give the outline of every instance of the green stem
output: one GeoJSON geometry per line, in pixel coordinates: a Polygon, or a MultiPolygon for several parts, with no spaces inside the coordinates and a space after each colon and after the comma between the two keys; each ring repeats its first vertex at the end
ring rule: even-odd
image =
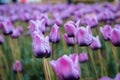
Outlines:
{"type": "Polygon", "coordinates": [[[97,80],[98,78],[96,68],[95,64],[92,53],[91,54],[91,50],[90,52],[88,47],[86,47],[86,48],[88,52],[88,54],[90,58],[93,68],[96,79],[97,80]]]}
{"type": "Polygon", "coordinates": [[[46,63],[45,62],[45,58],[42,59],[44,72],[45,78],[45,80],[49,80],[49,78],[47,74],[46,63]]]}
{"type": "Polygon", "coordinates": [[[112,51],[113,58],[116,66],[116,72],[118,73],[119,72],[118,65],[118,57],[116,56],[118,56],[115,50],[116,50],[114,46],[113,46],[111,42],[110,44],[112,51]]]}
{"type": "Polygon", "coordinates": [[[108,75],[106,70],[105,67],[104,63],[102,62],[104,62],[101,54],[101,50],[99,48],[98,52],[99,60],[100,60],[101,70],[101,76],[105,76],[103,74],[105,70],[105,75],[107,76],[108,75]]]}

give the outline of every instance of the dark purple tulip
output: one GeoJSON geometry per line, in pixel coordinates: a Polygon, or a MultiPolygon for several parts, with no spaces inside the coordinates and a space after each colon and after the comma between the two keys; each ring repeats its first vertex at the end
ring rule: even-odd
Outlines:
{"type": "Polygon", "coordinates": [[[4,40],[1,34],[0,37],[0,43],[1,45],[4,41],[4,40]]]}
{"type": "Polygon", "coordinates": [[[37,58],[41,58],[46,57],[46,58],[50,56],[51,54],[51,49],[49,41],[49,37],[47,36],[48,37],[44,37],[42,33],[39,32],[39,34],[36,30],[36,32],[32,33],[32,37],[33,41],[32,45],[35,57],[37,58]]]}
{"type": "Polygon", "coordinates": [[[13,33],[11,35],[12,38],[18,38],[22,32],[23,30],[24,29],[20,26],[15,29],[13,29],[13,33]]]}
{"type": "Polygon", "coordinates": [[[81,46],[88,46],[92,43],[93,39],[92,32],[91,33],[91,29],[88,25],[85,29],[85,27],[81,27],[76,30],[75,34],[75,38],[77,42],[78,45],[81,46]]]}
{"type": "Polygon", "coordinates": [[[100,27],[100,31],[102,35],[104,40],[106,41],[109,40],[110,34],[110,33],[112,29],[110,25],[105,25],[104,27],[100,27]]]}
{"type": "Polygon", "coordinates": [[[65,55],[61,57],[57,60],[54,60],[50,61],[50,64],[52,68],[60,80],[79,80],[81,72],[80,74],[80,70],[79,65],[78,55],[76,54],[72,54],[69,56],[65,55]]]}
{"type": "Polygon", "coordinates": [[[67,33],[69,37],[74,37],[74,35],[76,28],[77,27],[75,23],[71,21],[67,21],[69,22],[65,23],[64,27],[66,32],[67,33]]]}
{"type": "Polygon", "coordinates": [[[66,34],[64,34],[63,37],[68,47],[69,46],[74,46],[75,45],[75,41],[73,37],[68,37],[68,35],[66,34]]]}
{"type": "Polygon", "coordinates": [[[59,25],[58,27],[55,23],[54,26],[53,26],[51,31],[49,37],[50,42],[57,43],[60,41],[60,36],[59,25]]]}
{"type": "Polygon", "coordinates": [[[2,31],[5,35],[9,35],[13,33],[13,26],[10,20],[6,19],[8,20],[6,20],[1,23],[1,27],[2,31]]]}
{"type": "Polygon", "coordinates": [[[22,65],[20,61],[19,60],[15,60],[17,61],[13,64],[13,70],[16,74],[17,70],[18,72],[22,72],[22,65]]]}
{"type": "Polygon", "coordinates": [[[93,37],[93,40],[91,44],[90,43],[90,48],[94,50],[99,49],[101,48],[101,44],[99,38],[99,36],[95,36],[97,37],[93,37]]]}
{"type": "Polygon", "coordinates": [[[86,63],[84,62],[88,61],[88,55],[84,52],[83,52],[79,54],[79,62],[82,63],[86,63]]]}
{"type": "Polygon", "coordinates": [[[114,46],[120,46],[120,29],[115,28],[111,31],[110,36],[110,40],[114,46]]]}

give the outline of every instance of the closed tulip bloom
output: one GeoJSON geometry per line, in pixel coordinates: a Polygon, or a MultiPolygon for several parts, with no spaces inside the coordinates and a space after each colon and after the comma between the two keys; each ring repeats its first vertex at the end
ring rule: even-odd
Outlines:
{"type": "Polygon", "coordinates": [[[90,43],[90,48],[94,50],[101,48],[101,44],[99,38],[99,36],[95,36],[97,37],[93,37],[93,40],[91,44],[90,43]]]}
{"type": "Polygon", "coordinates": [[[106,41],[109,40],[110,34],[110,33],[112,29],[110,25],[105,25],[104,27],[100,27],[100,31],[102,35],[104,40],[106,41]]]}
{"type": "Polygon", "coordinates": [[[44,37],[41,33],[41,35],[36,32],[37,33],[35,33],[32,35],[33,41],[32,45],[35,57],[37,58],[41,58],[46,57],[46,58],[50,56],[51,54],[51,49],[48,36],[46,37],[44,37]]]}
{"type": "Polygon", "coordinates": [[[61,57],[57,60],[55,61],[56,60],[52,60],[51,59],[50,64],[52,68],[56,74],[58,76],[59,80],[79,80],[80,76],[80,70],[79,66],[78,55],[76,54],[72,54],[69,56],[65,55],[61,57]]]}
{"type": "Polygon", "coordinates": [[[0,37],[0,43],[1,45],[4,41],[4,40],[1,34],[0,37]]]}
{"type": "Polygon", "coordinates": [[[20,26],[18,27],[15,29],[14,29],[12,34],[11,35],[12,38],[18,38],[22,32],[23,30],[24,29],[20,26]]]}
{"type": "Polygon", "coordinates": [[[13,64],[13,70],[15,73],[18,72],[22,72],[22,65],[20,61],[19,60],[15,60],[17,61],[13,64]]]}
{"type": "Polygon", "coordinates": [[[58,27],[55,23],[54,26],[53,26],[51,31],[49,37],[50,42],[57,43],[60,41],[60,37],[59,26],[58,27]]]}
{"type": "Polygon", "coordinates": [[[120,46],[120,30],[115,28],[111,31],[110,36],[110,40],[114,46],[120,46]]]}
{"type": "Polygon", "coordinates": [[[74,22],[70,21],[67,21],[69,22],[65,23],[64,27],[66,32],[67,33],[69,37],[74,37],[75,29],[76,31],[76,24],[74,22]]]}
{"type": "Polygon", "coordinates": [[[74,46],[75,44],[74,38],[72,37],[68,37],[68,35],[66,34],[64,34],[63,37],[68,47],[69,46],[74,46]]]}
{"type": "Polygon", "coordinates": [[[107,77],[103,77],[98,80],[114,80],[111,78],[107,77]]]}
{"type": "Polygon", "coordinates": [[[6,20],[2,22],[1,25],[2,31],[5,35],[9,35],[13,33],[13,26],[10,20],[6,20]]]}
{"type": "Polygon", "coordinates": [[[62,19],[58,17],[57,16],[54,20],[54,23],[58,25],[59,26],[61,26],[63,23],[62,19]]]}
{"type": "Polygon", "coordinates": [[[80,53],[79,57],[79,61],[80,63],[84,63],[84,62],[88,61],[88,56],[85,52],[81,52],[83,53],[80,53]]]}
{"type": "Polygon", "coordinates": [[[79,46],[87,46],[91,44],[93,39],[92,32],[91,33],[91,29],[88,25],[87,28],[83,27],[78,28],[75,33],[75,37],[76,41],[79,46]]]}
{"type": "Polygon", "coordinates": [[[115,80],[120,80],[120,73],[118,73],[114,79],[115,80]]]}

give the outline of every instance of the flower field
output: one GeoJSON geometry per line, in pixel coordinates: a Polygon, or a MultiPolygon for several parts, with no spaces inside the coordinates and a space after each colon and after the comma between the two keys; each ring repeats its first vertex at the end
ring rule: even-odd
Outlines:
{"type": "Polygon", "coordinates": [[[52,3],[44,4],[8,4],[0,5],[0,80],[120,80],[120,41],[120,3],[115,4],[106,2],[101,3],[87,4],[83,3],[71,4],[64,3],[50,4],[52,3]]]}

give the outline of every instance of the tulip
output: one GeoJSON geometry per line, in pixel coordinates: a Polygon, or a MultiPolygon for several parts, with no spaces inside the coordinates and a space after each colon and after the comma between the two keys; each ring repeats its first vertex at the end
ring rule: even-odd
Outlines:
{"type": "Polygon", "coordinates": [[[20,26],[15,29],[13,29],[13,33],[11,35],[12,38],[18,38],[22,32],[23,30],[24,29],[20,26]]]}
{"type": "Polygon", "coordinates": [[[74,35],[76,28],[77,27],[75,23],[71,21],[67,21],[69,22],[65,23],[64,27],[66,32],[67,33],[69,37],[74,37],[74,35]]]}
{"type": "Polygon", "coordinates": [[[34,21],[36,20],[31,20],[29,23],[29,30],[32,32],[39,30],[43,33],[45,33],[45,19],[41,19],[43,20],[38,20],[34,21]]]}
{"type": "Polygon", "coordinates": [[[19,60],[15,60],[17,61],[13,64],[13,70],[15,73],[18,72],[22,72],[22,65],[20,61],[19,60]]]}
{"type": "Polygon", "coordinates": [[[79,80],[80,76],[80,71],[79,64],[78,55],[76,54],[72,54],[69,56],[65,55],[61,57],[57,60],[55,61],[56,60],[51,60],[50,63],[51,66],[54,71],[60,80],[79,80]]]}
{"type": "Polygon", "coordinates": [[[80,53],[79,57],[79,61],[80,63],[84,63],[84,62],[88,61],[88,55],[86,53],[82,52],[83,53],[80,53]]]}
{"type": "Polygon", "coordinates": [[[115,80],[120,80],[120,73],[118,73],[114,79],[115,80]]]}
{"type": "Polygon", "coordinates": [[[50,42],[57,43],[60,41],[60,37],[59,26],[58,27],[55,23],[54,26],[53,26],[51,31],[49,37],[50,42]]]}
{"type": "Polygon", "coordinates": [[[1,45],[4,41],[4,40],[1,34],[0,37],[0,43],[1,45]]]}
{"type": "Polygon", "coordinates": [[[94,50],[101,48],[101,44],[99,38],[99,36],[95,36],[97,37],[93,37],[93,40],[91,44],[90,43],[90,48],[94,50]]]}
{"type": "Polygon", "coordinates": [[[61,18],[57,17],[54,19],[54,23],[60,26],[64,23],[63,22],[61,18]]]}
{"type": "Polygon", "coordinates": [[[47,36],[48,37],[44,37],[42,33],[40,35],[38,32],[34,32],[32,35],[33,41],[32,45],[35,57],[37,58],[41,58],[46,57],[46,58],[50,56],[51,54],[51,49],[49,41],[49,37],[47,36]]]}
{"type": "Polygon", "coordinates": [[[2,32],[6,35],[9,35],[13,33],[13,26],[10,20],[6,20],[2,22],[1,25],[2,32]]]}
{"type": "Polygon", "coordinates": [[[114,80],[111,78],[107,77],[103,77],[98,80],[114,80]]]}
{"type": "Polygon", "coordinates": [[[87,46],[91,44],[93,39],[91,30],[89,26],[86,27],[88,28],[82,27],[78,28],[75,33],[75,38],[77,42],[78,45],[81,46],[87,46]]]}
{"type": "Polygon", "coordinates": [[[116,28],[115,28],[111,31],[110,36],[110,40],[114,46],[120,46],[120,30],[116,28]]]}
{"type": "Polygon", "coordinates": [[[110,25],[106,25],[102,28],[103,27],[100,27],[100,31],[102,35],[104,40],[106,41],[109,40],[110,33],[112,29],[110,25]]]}
{"type": "Polygon", "coordinates": [[[63,37],[68,47],[69,46],[74,46],[75,44],[74,38],[72,37],[68,37],[68,35],[66,34],[64,34],[63,37]]]}

